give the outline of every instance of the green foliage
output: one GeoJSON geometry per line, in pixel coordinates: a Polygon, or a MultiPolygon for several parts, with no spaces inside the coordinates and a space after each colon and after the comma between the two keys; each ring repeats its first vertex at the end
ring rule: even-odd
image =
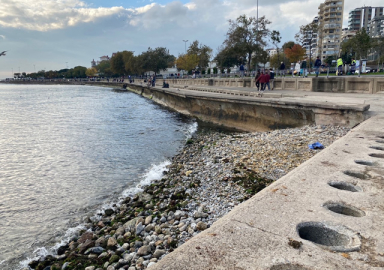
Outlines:
{"type": "Polygon", "coordinates": [[[224,42],[224,46],[229,49],[233,49],[238,56],[246,56],[247,60],[248,70],[250,70],[251,60],[253,53],[266,45],[266,39],[269,35],[270,31],[267,27],[271,22],[265,18],[265,16],[258,19],[254,17],[249,17],[249,18],[245,15],[241,15],[235,20],[229,20],[230,27],[226,35],[227,37],[224,42]]]}
{"type": "Polygon", "coordinates": [[[167,49],[163,47],[159,47],[155,49],[148,48],[148,50],[141,55],[142,59],[142,66],[143,70],[148,71],[152,71],[156,73],[158,73],[161,71],[166,69],[174,64],[175,58],[174,56],[170,55],[167,49]]]}
{"type": "Polygon", "coordinates": [[[198,61],[197,66],[199,70],[201,70],[207,67],[210,60],[211,59],[212,49],[208,46],[201,44],[199,44],[199,41],[195,40],[189,47],[187,53],[189,55],[196,55],[198,59],[198,61]]]}

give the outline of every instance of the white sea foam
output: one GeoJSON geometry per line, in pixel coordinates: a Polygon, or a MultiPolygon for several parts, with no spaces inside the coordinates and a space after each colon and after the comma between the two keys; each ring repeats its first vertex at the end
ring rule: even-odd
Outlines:
{"type": "Polygon", "coordinates": [[[188,126],[187,132],[186,136],[187,134],[187,138],[190,138],[198,129],[198,124],[199,123],[195,122],[193,123],[188,126]]]}
{"type": "Polygon", "coordinates": [[[142,179],[138,185],[136,187],[130,188],[124,191],[122,195],[124,197],[129,197],[134,195],[139,192],[143,191],[142,187],[149,185],[155,180],[159,180],[162,178],[163,174],[164,171],[168,171],[167,166],[171,164],[172,163],[168,160],[165,161],[159,164],[155,164],[153,165],[143,174],[142,179]]]}

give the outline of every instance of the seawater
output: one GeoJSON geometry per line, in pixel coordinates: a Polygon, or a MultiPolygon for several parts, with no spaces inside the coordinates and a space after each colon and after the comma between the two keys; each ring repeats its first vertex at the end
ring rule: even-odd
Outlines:
{"type": "Polygon", "coordinates": [[[187,139],[197,128],[197,123],[174,112],[169,111],[150,101],[132,93],[116,93],[107,88],[82,86],[0,85],[0,241],[2,249],[0,253],[0,270],[19,269],[26,266],[31,259],[41,255],[53,254],[58,246],[75,232],[81,228],[85,218],[93,216],[104,208],[140,190],[140,186],[160,178],[170,160],[182,147],[187,139]]]}

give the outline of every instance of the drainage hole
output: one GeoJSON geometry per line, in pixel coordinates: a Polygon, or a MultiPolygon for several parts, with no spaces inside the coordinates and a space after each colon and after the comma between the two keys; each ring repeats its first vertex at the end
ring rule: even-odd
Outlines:
{"type": "Polygon", "coordinates": [[[384,151],[384,147],[374,146],[370,146],[370,148],[378,150],[384,151]]]}
{"type": "Polygon", "coordinates": [[[298,230],[299,236],[303,239],[322,245],[327,246],[345,246],[349,244],[349,237],[336,231],[326,227],[323,223],[303,223],[299,225],[298,230]]]}
{"type": "Polygon", "coordinates": [[[365,212],[355,207],[347,205],[341,202],[328,202],[323,205],[326,209],[327,209],[335,213],[343,215],[357,217],[361,217],[365,216],[365,212]]]}
{"type": "Polygon", "coordinates": [[[354,185],[350,183],[344,182],[329,182],[328,185],[337,189],[353,192],[360,192],[361,190],[361,188],[354,185]]]}
{"type": "Polygon", "coordinates": [[[356,163],[360,165],[371,166],[375,166],[376,164],[377,163],[368,161],[360,160],[355,160],[355,164],[356,163]]]}
{"type": "Polygon", "coordinates": [[[370,157],[379,158],[384,158],[384,154],[377,154],[373,153],[375,154],[369,154],[370,157]]]}
{"type": "Polygon", "coordinates": [[[344,175],[345,174],[352,177],[361,179],[365,180],[363,179],[368,179],[369,177],[368,175],[363,173],[357,172],[355,172],[347,170],[348,171],[344,171],[344,175]]]}

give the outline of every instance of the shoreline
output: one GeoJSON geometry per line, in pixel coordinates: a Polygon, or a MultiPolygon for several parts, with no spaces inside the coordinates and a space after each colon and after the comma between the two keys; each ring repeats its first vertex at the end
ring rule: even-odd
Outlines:
{"type": "Polygon", "coordinates": [[[143,192],[127,198],[116,209],[106,209],[100,220],[86,224],[88,230],[76,237],[69,244],[58,248],[58,256],[47,256],[43,261],[32,261],[29,265],[33,269],[62,269],[84,269],[88,270],[103,269],[111,270],[124,269],[134,270],[147,268],[202,231],[206,229],[236,206],[315,155],[320,150],[309,150],[308,144],[320,142],[326,147],[349,131],[347,128],[330,126],[305,126],[300,128],[250,133],[225,134],[213,131],[198,134],[192,137],[181,151],[172,160],[172,164],[168,166],[168,171],[162,178],[143,188],[143,192]]]}

